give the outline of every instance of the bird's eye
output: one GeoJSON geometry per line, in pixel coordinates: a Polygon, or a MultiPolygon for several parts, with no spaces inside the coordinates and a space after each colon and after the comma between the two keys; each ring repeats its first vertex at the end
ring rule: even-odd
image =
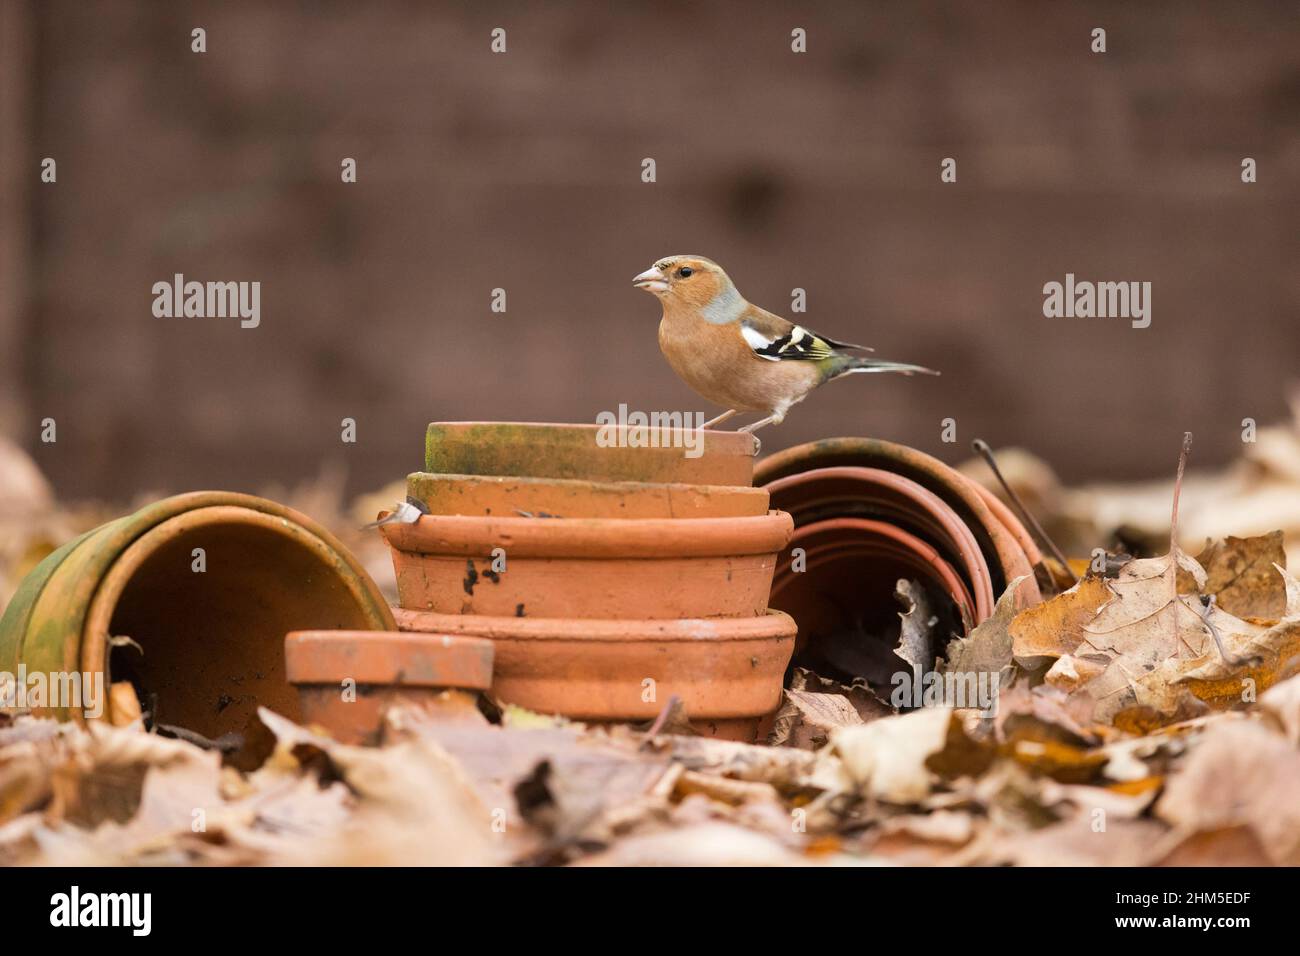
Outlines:
{"type": "Polygon", "coordinates": [[[678,270],[678,276],[681,278],[686,278],[692,275],[694,271],[691,267],[683,267],[678,270]]]}

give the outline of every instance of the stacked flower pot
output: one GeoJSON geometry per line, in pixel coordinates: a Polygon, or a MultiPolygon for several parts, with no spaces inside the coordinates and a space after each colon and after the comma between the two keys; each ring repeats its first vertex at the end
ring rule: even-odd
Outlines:
{"type": "Polygon", "coordinates": [[[833,646],[898,632],[899,603],[893,596],[901,577],[915,582],[925,594],[928,606],[941,613],[941,633],[967,633],[992,614],[996,600],[1014,580],[1024,578],[1015,595],[1020,607],[1039,602],[1043,558],[1029,533],[1002,502],[983,487],[937,459],[909,447],[871,438],[838,438],[804,444],[773,454],[755,468],[755,483],[770,493],[772,505],[793,516],[794,536],[776,571],[770,604],[795,616],[800,630],[795,661],[829,676],[852,677],[852,673],[836,673],[825,664],[855,656],[833,646]],[[797,551],[802,557],[797,567],[790,556],[797,551]]]}
{"type": "Polygon", "coordinates": [[[429,512],[414,523],[386,525],[383,530],[392,549],[400,606],[394,613],[402,630],[491,639],[496,648],[491,693],[504,703],[590,722],[633,722],[653,720],[676,695],[699,733],[752,741],[762,718],[776,709],[797,633],[793,618],[767,607],[774,571],[794,529],[790,515],[769,509],[769,494],[752,486],[752,439],[736,432],[656,432],[657,444],[649,447],[628,429],[578,425],[487,423],[433,423],[427,431],[425,471],[408,477],[408,494],[429,512]]]}

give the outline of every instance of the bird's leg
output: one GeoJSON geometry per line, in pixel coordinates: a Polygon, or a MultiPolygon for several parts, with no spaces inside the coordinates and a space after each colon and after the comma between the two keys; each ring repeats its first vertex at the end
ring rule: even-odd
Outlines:
{"type": "Polygon", "coordinates": [[[737,431],[745,433],[752,433],[768,424],[779,423],[779,419],[775,415],[771,415],[753,423],[740,427],[737,431]]]}
{"type": "Polygon", "coordinates": [[[707,429],[726,421],[737,414],[737,409],[731,409],[704,423],[700,428],[707,429]]]}
{"type": "Polygon", "coordinates": [[[789,402],[775,408],[769,416],[751,424],[741,427],[738,431],[743,432],[752,433],[769,424],[781,424],[783,421],[789,408],[789,402]]]}

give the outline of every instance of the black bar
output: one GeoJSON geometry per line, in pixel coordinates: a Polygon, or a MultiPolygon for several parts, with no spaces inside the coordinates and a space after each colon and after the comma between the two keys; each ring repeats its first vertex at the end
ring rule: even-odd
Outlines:
{"type": "Polygon", "coordinates": [[[1293,874],[1283,869],[910,869],[879,867],[814,867],[790,870],[620,870],[579,868],[451,869],[10,869],[5,880],[6,943],[12,947],[31,935],[89,933],[133,943],[133,927],[52,926],[56,894],[68,897],[76,885],[83,908],[88,894],[148,893],[150,938],[195,944],[225,938],[256,939],[265,929],[285,933],[298,943],[361,941],[380,927],[385,935],[498,947],[509,940],[544,945],[561,938],[589,938],[612,920],[650,935],[668,931],[688,938],[769,941],[779,929],[832,945],[877,938],[913,937],[917,944],[989,944],[1010,938],[1046,947],[1095,939],[1181,940],[1193,935],[1229,942],[1255,930],[1275,934],[1293,925],[1293,874]]]}

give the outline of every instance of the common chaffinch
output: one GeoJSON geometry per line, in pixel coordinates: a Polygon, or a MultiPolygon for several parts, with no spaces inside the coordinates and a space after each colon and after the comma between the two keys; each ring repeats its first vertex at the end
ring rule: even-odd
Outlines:
{"type": "Polygon", "coordinates": [[[729,409],[705,424],[707,429],[743,411],[766,411],[765,417],[738,430],[748,432],[783,421],[789,409],[822,384],[852,373],[890,372],[940,374],[920,366],[849,354],[872,349],[824,337],[747,302],[720,265],[706,258],[689,254],[665,257],[633,279],[634,286],[653,294],[662,302],[663,315],[659,328],[659,347],[675,372],[702,397],[729,409]]]}

